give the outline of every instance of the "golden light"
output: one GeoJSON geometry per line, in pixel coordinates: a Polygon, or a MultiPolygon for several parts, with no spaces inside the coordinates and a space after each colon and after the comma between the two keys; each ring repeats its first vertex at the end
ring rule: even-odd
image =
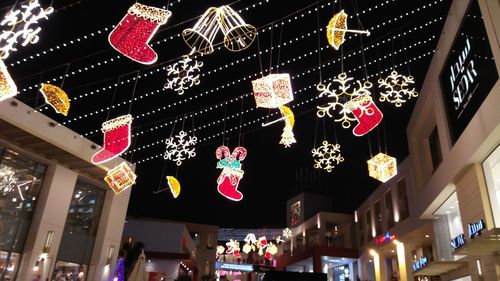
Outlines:
{"type": "Polygon", "coordinates": [[[374,249],[370,249],[369,252],[370,255],[374,257],[378,255],[378,254],[374,249]]]}
{"type": "Polygon", "coordinates": [[[252,44],[256,37],[257,32],[256,28],[252,25],[246,23],[239,15],[236,11],[229,6],[222,6],[218,8],[218,15],[219,25],[224,35],[224,44],[227,49],[234,52],[243,50],[247,48],[252,44]]]}
{"type": "Polygon", "coordinates": [[[382,182],[385,182],[397,174],[397,166],[396,159],[380,152],[369,160],[367,161],[368,165],[369,175],[370,176],[382,182]]]}
{"type": "Polygon", "coordinates": [[[0,102],[8,98],[15,96],[17,93],[17,89],[16,85],[14,81],[11,77],[3,61],[3,60],[0,59],[0,102]]]}
{"type": "Polygon", "coordinates": [[[70,102],[68,97],[64,90],[54,85],[42,83],[42,88],[41,86],[40,91],[44,97],[46,102],[52,107],[53,107],[56,112],[67,116],[70,106],[70,102]]]}
{"type": "Polygon", "coordinates": [[[175,177],[171,176],[167,176],[167,182],[170,190],[174,198],[177,198],[179,195],[181,190],[181,186],[180,183],[175,177]]]}
{"type": "Polygon", "coordinates": [[[340,12],[335,14],[332,18],[327,26],[327,39],[330,45],[334,47],[336,51],[345,41],[345,33],[348,32],[370,35],[370,31],[358,30],[354,30],[348,29],[347,25],[347,21],[348,15],[342,9],[340,12]]]}
{"type": "Polygon", "coordinates": [[[109,186],[117,195],[135,183],[137,176],[128,165],[126,162],[123,162],[117,166],[109,171],[108,172],[104,179],[109,186]]]}
{"type": "Polygon", "coordinates": [[[213,52],[213,41],[220,27],[218,21],[218,9],[215,7],[210,7],[199,19],[196,23],[192,28],[185,29],[182,33],[183,38],[187,45],[192,49],[204,55],[209,54],[213,52]]]}
{"type": "Polygon", "coordinates": [[[289,74],[268,74],[270,75],[252,81],[253,91],[255,100],[258,107],[269,108],[277,108],[287,103],[294,100],[289,74]]]}

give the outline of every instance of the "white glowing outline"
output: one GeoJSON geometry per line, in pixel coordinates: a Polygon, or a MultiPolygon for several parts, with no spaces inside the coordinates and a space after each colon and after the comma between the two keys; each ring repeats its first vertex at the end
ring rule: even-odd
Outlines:
{"type": "Polygon", "coordinates": [[[178,135],[169,138],[165,140],[166,146],[166,150],[164,154],[164,160],[170,160],[176,162],[176,165],[179,166],[182,164],[182,161],[196,156],[195,147],[191,148],[188,147],[196,145],[197,141],[197,137],[193,136],[188,136],[187,140],[184,138],[188,135],[184,131],[180,131],[178,135]],[[178,142],[175,141],[176,137],[178,140],[178,142]]]}

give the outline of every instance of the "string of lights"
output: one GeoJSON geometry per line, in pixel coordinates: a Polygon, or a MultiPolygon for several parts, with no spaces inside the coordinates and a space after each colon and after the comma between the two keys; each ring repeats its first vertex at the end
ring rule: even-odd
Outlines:
{"type": "MultiPolygon", "coordinates": [[[[207,137],[198,140],[198,144],[201,144],[212,139],[216,138],[233,131],[239,130],[239,124],[238,126],[232,127],[207,137]]],[[[267,114],[258,118],[242,124],[242,127],[246,127],[255,124],[259,124],[258,128],[253,130],[259,130],[265,127],[260,126],[260,122],[261,122],[268,118],[267,114]]],[[[397,65],[398,67],[403,66],[411,62],[425,57],[434,53],[434,51],[430,51],[428,52],[401,63],[397,65]]],[[[162,153],[156,154],[134,162],[137,165],[163,156],[163,151],[162,153]]],[[[319,99],[319,95],[308,99],[291,106],[293,108],[297,108],[316,100],[319,99]]],[[[127,152],[128,153],[145,149],[151,147],[155,145],[164,143],[164,140],[160,140],[127,152]]],[[[295,94],[299,93],[306,90],[315,88],[317,84],[313,84],[295,92],[295,94]]],[[[375,73],[368,76],[368,78],[380,75],[379,73],[375,73]]],[[[271,113],[269,117],[273,116],[280,114],[277,112],[275,113],[271,113]]],[[[393,67],[383,70],[386,71],[390,71],[393,67]]],[[[244,114],[244,112],[239,114],[244,114]]],[[[198,147],[202,145],[198,145],[198,147]]]]}
{"type": "MultiPolygon", "coordinates": [[[[261,73],[255,73],[246,77],[235,80],[214,89],[209,90],[194,96],[190,96],[184,99],[156,109],[144,113],[135,117],[135,119],[141,118],[173,107],[180,104],[193,100],[211,93],[217,92],[221,89],[252,78],[256,77],[261,73]]],[[[99,109],[93,112],[76,117],[65,122],[63,122],[63,125],[78,120],[101,113],[105,112],[116,107],[122,106],[151,95],[162,92],[163,88],[156,90],[134,98],[134,99],[126,101],[104,108],[99,109]]],[[[365,51],[376,47],[381,44],[384,44],[401,36],[401,35],[405,35],[429,25],[437,22],[443,18],[438,18],[425,23],[425,24],[403,32],[381,41],[365,47],[365,51]]],[[[283,62],[277,66],[278,67],[291,63],[316,53],[317,53],[318,49],[301,55],[297,57],[283,62]]],[[[346,53],[346,58],[349,58],[361,53],[361,50],[346,53]]],[[[310,73],[315,70],[308,70],[291,78],[294,79],[310,73]]],[[[87,136],[99,133],[99,128],[90,132],[84,134],[81,136],[87,136]]],[[[324,66],[328,66],[336,62],[340,62],[340,58],[325,64],[324,66]]],[[[430,42],[430,39],[422,42],[418,42],[417,44],[422,44],[430,42]]],[[[256,58],[257,54],[254,54],[242,59],[248,59],[252,56],[256,58]]],[[[392,55],[386,55],[379,57],[384,59],[388,58],[392,55]]],[[[290,39],[288,43],[295,41],[295,39],[290,39]]],[[[228,102],[234,102],[238,99],[233,99],[228,102]]],[[[265,53],[269,51],[269,49],[267,49],[261,53],[265,53]]],[[[397,53],[405,51],[402,49],[397,51],[397,53]]],[[[412,49],[413,45],[407,47],[412,49]]],[[[276,67],[272,67],[270,69],[275,69],[276,67]]],[[[323,47],[322,50],[327,48],[323,47]]]]}

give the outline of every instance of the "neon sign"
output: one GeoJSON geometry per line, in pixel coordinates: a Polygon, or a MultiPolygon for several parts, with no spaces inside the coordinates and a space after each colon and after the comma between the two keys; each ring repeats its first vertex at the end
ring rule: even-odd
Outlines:
{"type": "Polygon", "coordinates": [[[427,257],[423,256],[421,258],[412,264],[412,267],[414,271],[415,271],[427,265],[428,261],[427,257]]]}
{"type": "Polygon", "coordinates": [[[451,240],[451,245],[454,251],[455,250],[456,250],[462,246],[465,245],[465,239],[464,234],[460,234],[451,240]]]}
{"type": "Polygon", "coordinates": [[[377,237],[375,240],[376,244],[379,245],[377,244],[387,243],[395,239],[396,237],[393,233],[391,236],[390,232],[387,232],[385,235],[377,237]]]}
{"type": "Polygon", "coordinates": [[[469,238],[472,239],[481,234],[481,231],[485,229],[485,225],[483,220],[481,219],[478,223],[474,223],[468,224],[468,226],[469,238]]]}

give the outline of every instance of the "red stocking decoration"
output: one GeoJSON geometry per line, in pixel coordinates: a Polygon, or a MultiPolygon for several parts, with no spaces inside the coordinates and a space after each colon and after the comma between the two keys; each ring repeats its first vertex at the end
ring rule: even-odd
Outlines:
{"type": "Polygon", "coordinates": [[[129,58],[140,63],[147,64],[151,64],[155,62],[158,57],[156,53],[148,44],[150,40],[160,26],[166,23],[171,14],[172,13],[169,11],[136,3],[130,7],[127,14],[109,35],[109,43],[118,51],[129,58]]]}
{"type": "Polygon", "coordinates": [[[229,148],[225,146],[222,146],[217,149],[216,153],[216,157],[221,160],[217,164],[217,168],[221,168],[223,170],[217,180],[218,186],[217,190],[220,194],[229,199],[235,201],[239,201],[243,199],[243,195],[238,189],[239,182],[243,176],[244,172],[241,168],[241,161],[245,158],[247,153],[246,149],[242,147],[236,147],[231,155],[229,148]]]}
{"type": "Polygon", "coordinates": [[[127,150],[130,145],[131,136],[130,136],[132,117],[131,115],[124,115],[111,120],[107,121],[102,124],[102,131],[104,134],[104,142],[102,150],[101,150],[94,154],[91,160],[94,164],[102,163],[110,160],[118,156],[127,150]]]}
{"type": "Polygon", "coordinates": [[[372,99],[369,95],[365,94],[355,98],[346,103],[346,110],[350,111],[356,118],[359,122],[353,130],[353,134],[356,136],[362,136],[368,133],[378,125],[381,121],[383,117],[383,114],[375,104],[372,99]]]}

